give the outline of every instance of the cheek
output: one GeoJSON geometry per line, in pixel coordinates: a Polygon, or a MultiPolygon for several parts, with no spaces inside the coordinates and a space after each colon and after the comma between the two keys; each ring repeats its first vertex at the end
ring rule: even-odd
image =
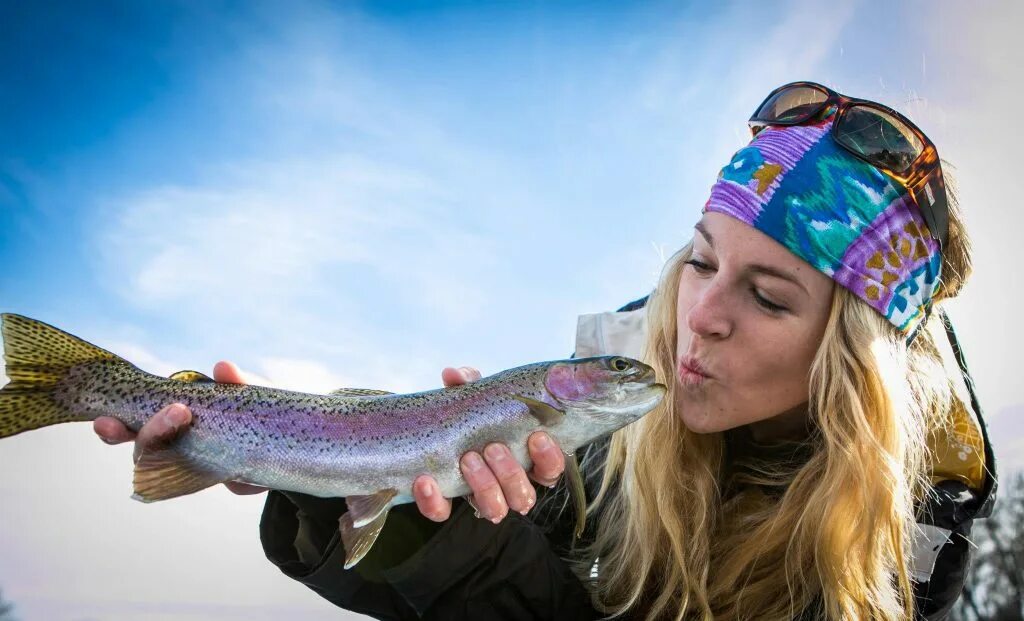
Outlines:
{"type": "Polygon", "coordinates": [[[676,311],[676,321],[677,343],[676,350],[677,356],[681,356],[686,352],[691,336],[688,326],[687,317],[694,303],[694,294],[687,285],[684,278],[681,280],[677,296],[676,311]]]}
{"type": "MultiPolygon", "coordinates": [[[[808,401],[808,371],[817,347],[815,343],[799,342],[800,335],[788,331],[772,330],[762,325],[755,338],[741,339],[719,344],[713,351],[721,373],[721,378],[708,381],[699,388],[677,386],[677,405],[687,427],[698,433],[717,432],[769,419],[808,401]]],[[[689,336],[680,330],[679,346],[686,348],[689,336]]]]}

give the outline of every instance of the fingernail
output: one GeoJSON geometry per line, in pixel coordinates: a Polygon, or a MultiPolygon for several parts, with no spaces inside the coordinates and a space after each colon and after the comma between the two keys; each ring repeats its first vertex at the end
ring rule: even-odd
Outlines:
{"type": "Polygon", "coordinates": [[[116,444],[114,440],[103,436],[99,436],[101,440],[109,445],[113,445],[116,444]]]}
{"type": "Polygon", "coordinates": [[[498,524],[502,521],[502,517],[494,517],[489,520],[494,524],[498,524]]]}
{"type": "Polygon", "coordinates": [[[472,380],[472,375],[470,369],[467,367],[459,367],[459,371],[462,376],[464,380],[468,382],[472,380]]]}
{"type": "Polygon", "coordinates": [[[476,472],[483,468],[484,464],[480,456],[475,453],[468,453],[463,461],[470,472],[476,472]]]}
{"type": "Polygon", "coordinates": [[[493,443],[485,447],[485,453],[487,457],[493,460],[501,460],[507,458],[507,451],[501,444],[493,443]]]}
{"type": "Polygon", "coordinates": [[[164,415],[164,420],[173,427],[176,428],[184,424],[187,416],[184,406],[178,404],[174,404],[168,407],[164,415]]]}
{"type": "Polygon", "coordinates": [[[545,434],[540,434],[537,438],[534,443],[537,450],[546,450],[552,447],[553,444],[549,437],[545,434]]]}

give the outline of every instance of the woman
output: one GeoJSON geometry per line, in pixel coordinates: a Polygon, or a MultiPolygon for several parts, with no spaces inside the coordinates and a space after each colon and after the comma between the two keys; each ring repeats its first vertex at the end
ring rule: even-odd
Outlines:
{"type": "MultiPolygon", "coordinates": [[[[560,489],[541,489],[540,505],[531,512],[535,490],[501,444],[462,458],[463,473],[474,491],[475,506],[443,499],[429,476],[416,480],[416,505],[396,508],[371,553],[350,572],[343,569],[336,530],[345,502],[271,491],[260,530],[268,557],[285,572],[340,606],[384,618],[594,618],[603,613],[650,619],[879,619],[940,618],[953,602],[963,578],[970,521],[990,508],[994,464],[972,392],[973,417],[963,407],[937,348],[944,321],[933,309],[959,292],[970,270],[970,247],[957,211],[948,209],[937,153],[923,133],[897,113],[873,103],[849,99],[815,83],[793,83],[772,92],[750,120],[756,138],[723,168],[691,241],[669,260],[646,308],[645,358],[671,386],[660,408],[606,440],[580,449],[593,497],[588,530],[574,547],[560,489]]],[[[530,437],[534,481],[550,484],[563,465],[544,433],[530,437]]],[[[157,421],[140,433],[140,445],[170,437],[188,420],[179,407],[177,426],[157,421]]],[[[107,419],[95,427],[110,442],[128,437],[107,419]]],[[[445,370],[446,384],[473,379],[475,372],[445,370]]],[[[240,380],[228,364],[215,370],[220,381],[240,380]]]]}

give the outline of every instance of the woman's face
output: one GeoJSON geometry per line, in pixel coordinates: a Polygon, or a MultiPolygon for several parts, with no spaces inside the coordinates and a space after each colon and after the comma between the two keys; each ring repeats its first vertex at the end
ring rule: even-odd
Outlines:
{"type": "Polygon", "coordinates": [[[677,333],[676,356],[677,405],[687,427],[698,434],[720,431],[750,424],[756,438],[770,438],[797,433],[804,428],[810,366],[824,333],[830,311],[833,281],[765,234],[730,216],[706,212],[696,227],[692,256],[682,270],[677,303],[677,333]]]}

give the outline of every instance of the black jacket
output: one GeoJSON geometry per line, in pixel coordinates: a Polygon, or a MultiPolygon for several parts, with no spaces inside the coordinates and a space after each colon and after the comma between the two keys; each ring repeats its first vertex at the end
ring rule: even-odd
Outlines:
{"type": "MultiPolygon", "coordinates": [[[[351,570],[343,569],[344,552],[338,533],[338,518],[346,510],[344,499],[322,499],[295,493],[270,491],[261,522],[261,538],[267,557],[286,574],[340,607],[381,619],[541,619],[582,620],[602,617],[591,606],[589,596],[564,559],[569,555],[572,538],[573,515],[571,508],[561,513],[566,494],[562,482],[552,490],[538,486],[538,505],[526,518],[512,511],[499,525],[475,517],[468,503],[456,498],[451,518],[440,525],[420,516],[414,504],[395,506],[372,550],[351,570]]],[[[960,593],[970,562],[969,536],[973,519],[989,515],[994,497],[994,461],[965,363],[964,371],[985,446],[987,472],[981,489],[973,489],[960,480],[938,481],[919,521],[926,535],[915,549],[920,572],[914,584],[919,619],[934,621],[944,618],[960,593]]],[[[576,454],[582,464],[601,463],[608,439],[581,448],[576,454]]],[[[644,299],[623,307],[619,312],[631,312],[643,306],[644,299]]],[[[590,519],[583,540],[593,536],[595,520],[590,519]]],[[[596,478],[588,478],[588,497],[593,497],[596,478]]],[[[958,345],[953,347],[962,362],[958,345]]]]}

